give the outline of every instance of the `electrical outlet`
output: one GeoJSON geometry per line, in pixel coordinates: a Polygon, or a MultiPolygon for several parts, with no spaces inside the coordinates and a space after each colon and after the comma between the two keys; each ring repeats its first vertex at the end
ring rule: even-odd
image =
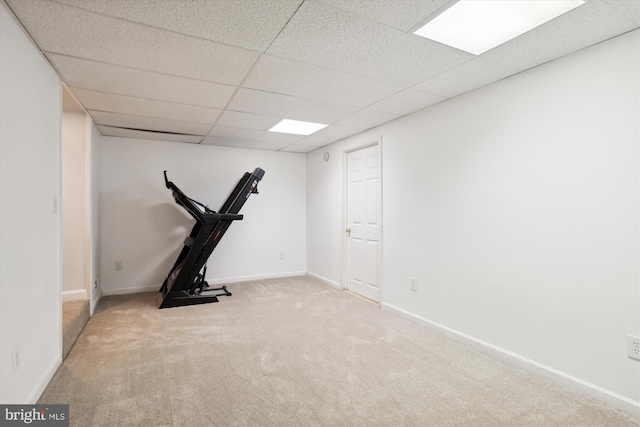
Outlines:
{"type": "Polygon", "coordinates": [[[280,252],[279,255],[279,259],[283,260],[284,258],[284,252],[280,252]]]}
{"type": "Polygon", "coordinates": [[[417,292],[417,279],[415,278],[410,278],[410,290],[414,292],[417,292]]]}
{"type": "Polygon", "coordinates": [[[640,338],[631,335],[627,335],[627,355],[631,358],[640,360],[640,338]]]}
{"type": "Polygon", "coordinates": [[[21,360],[20,355],[20,351],[19,347],[16,347],[12,352],[12,368],[14,373],[20,366],[21,360]]]}
{"type": "Polygon", "coordinates": [[[117,261],[115,261],[115,271],[119,271],[123,270],[123,265],[121,260],[117,261]]]}

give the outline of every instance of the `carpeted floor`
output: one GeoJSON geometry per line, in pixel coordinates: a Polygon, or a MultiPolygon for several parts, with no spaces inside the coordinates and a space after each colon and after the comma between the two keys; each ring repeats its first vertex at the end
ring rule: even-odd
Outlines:
{"type": "Polygon", "coordinates": [[[67,356],[76,341],[86,325],[90,317],[90,304],[88,300],[75,300],[71,301],[65,301],[62,305],[62,325],[63,347],[63,360],[67,356]]]}
{"type": "Polygon", "coordinates": [[[569,426],[636,427],[640,420],[583,395],[565,389],[545,379],[526,372],[396,315],[379,309],[377,305],[349,293],[335,290],[306,276],[230,284],[229,289],[234,295],[214,304],[159,310],[160,294],[150,293],[104,298],[69,355],[41,397],[39,403],[70,403],[71,426],[168,426],[185,427],[208,426],[510,426],[569,426]]]}

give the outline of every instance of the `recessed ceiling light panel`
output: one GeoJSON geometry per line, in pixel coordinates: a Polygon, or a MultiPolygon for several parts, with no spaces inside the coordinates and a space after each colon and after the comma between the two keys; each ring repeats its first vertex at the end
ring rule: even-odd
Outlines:
{"type": "Polygon", "coordinates": [[[303,135],[309,135],[318,131],[324,128],[329,125],[310,122],[299,121],[287,119],[284,119],[278,123],[267,131],[292,134],[303,135]]]}
{"type": "Polygon", "coordinates": [[[460,0],[444,12],[418,30],[414,34],[478,55],[508,41],[585,3],[583,0],[460,0]]]}

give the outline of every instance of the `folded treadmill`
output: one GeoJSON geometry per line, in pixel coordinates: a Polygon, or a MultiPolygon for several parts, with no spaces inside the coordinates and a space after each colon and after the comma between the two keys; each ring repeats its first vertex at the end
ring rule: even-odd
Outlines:
{"type": "Polygon", "coordinates": [[[238,214],[243,205],[252,193],[258,193],[257,186],[265,172],[261,168],[257,168],[251,173],[245,173],[218,212],[213,211],[203,204],[188,197],[174,184],[168,180],[166,171],[164,171],[165,186],[171,190],[176,203],[183,207],[196,221],[190,234],[186,239],[182,250],[168,276],[165,280],[160,290],[163,294],[163,300],[159,308],[165,308],[214,302],[218,302],[218,297],[232,295],[225,287],[211,288],[205,280],[207,260],[233,221],[243,219],[243,215],[238,214]]]}

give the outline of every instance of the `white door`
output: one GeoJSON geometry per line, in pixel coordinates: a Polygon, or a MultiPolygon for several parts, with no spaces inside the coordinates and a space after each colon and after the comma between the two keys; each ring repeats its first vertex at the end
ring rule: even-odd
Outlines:
{"type": "Polygon", "coordinates": [[[347,158],[348,178],[347,191],[348,195],[347,200],[347,285],[348,289],[376,302],[380,302],[381,230],[381,206],[380,159],[378,146],[375,146],[349,153],[347,158]]]}

